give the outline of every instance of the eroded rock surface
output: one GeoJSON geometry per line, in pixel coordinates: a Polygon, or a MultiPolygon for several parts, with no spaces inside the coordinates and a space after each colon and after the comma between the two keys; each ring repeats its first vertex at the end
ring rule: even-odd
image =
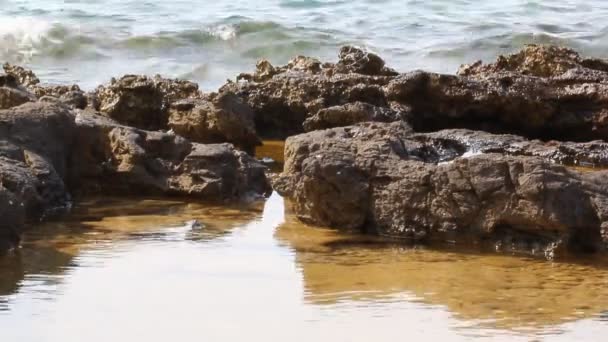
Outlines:
{"type": "Polygon", "coordinates": [[[378,107],[367,103],[359,102],[355,102],[346,104],[322,109],[314,115],[309,117],[304,121],[303,125],[304,131],[310,131],[330,128],[347,126],[363,122],[390,122],[403,120],[405,114],[385,107],[378,107]]]}
{"type": "Polygon", "coordinates": [[[244,152],[237,150],[230,144],[196,144],[176,134],[157,131],[147,131],[122,125],[91,110],[75,111],[58,101],[37,101],[0,111],[0,250],[15,246],[25,221],[34,221],[64,212],[71,206],[72,194],[141,195],[145,194],[187,196],[199,200],[222,202],[261,197],[269,193],[270,189],[264,173],[265,167],[244,152]]]}
{"type": "Polygon", "coordinates": [[[25,219],[35,220],[64,210],[70,206],[71,199],[64,182],[67,172],[67,159],[70,154],[70,147],[75,130],[73,114],[65,107],[56,104],[28,103],[8,110],[0,110],[0,192],[2,193],[0,203],[0,230],[4,230],[0,235],[18,237],[25,219]]]}
{"type": "Polygon", "coordinates": [[[25,89],[12,74],[4,74],[0,73],[0,109],[6,109],[14,107],[35,100],[35,96],[25,89]]]}
{"type": "Polygon", "coordinates": [[[98,87],[95,92],[98,103],[96,108],[104,114],[122,124],[148,130],[166,129],[168,120],[167,113],[171,102],[198,96],[198,85],[191,82],[161,78],[160,76],[153,77],[134,75],[126,75],[119,79],[113,79],[109,84],[98,87]]]}
{"type": "Polygon", "coordinates": [[[76,119],[79,134],[72,164],[73,179],[77,182],[76,188],[97,192],[108,193],[175,195],[186,195],[194,198],[211,201],[228,201],[250,196],[262,196],[270,190],[264,174],[265,167],[244,152],[237,150],[230,144],[203,144],[193,143],[178,135],[156,131],[147,131],[121,125],[94,112],[82,110],[76,119]],[[101,183],[102,179],[112,179],[111,183],[101,183]]]}
{"type": "MultiPolygon", "coordinates": [[[[279,192],[292,199],[295,212],[305,221],[324,226],[367,231],[382,235],[419,241],[464,242],[468,241],[481,242],[488,241],[503,249],[540,253],[560,251],[586,252],[604,250],[608,242],[608,171],[583,172],[551,161],[548,157],[565,153],[564,145],[525,141],[512,136],[493,136],[483,132],[481,137],[469,131],[454,130],[429,134],[415,134],[403,123],[368,123],[354,126],[317,131],[289,138],[286,145],[286,162],[284,172],[275,185],[279,192]],[[478,151],[470,150],[477,145],[478,151]]],[[[591,159],[595,158],[592,146],[571,144],[566,145],[591,159]]],[[[604,153],[598,162],[607,165],[604,153]]],[[[606,143],[602,143],[601,153],[605,152],[606,143]]]]}
{"type": "Polygon", "coordinates": [[[191,99],[179,101],[172,104],[169,113],[168,125],[175,133],[197,142],[208,143],[231,142],[247,151],[252,152],[254,147],[260,145],[261,141],[256,133],[254,122],[254,112],[241,98],[232,93],[226,92],[218,94],[211,94],[203,99],[191,99]]]}
{"type": "Polygon", "coordinates": [[[264,138],[283,138],[303,132],[303,124],[306,119],[326,108],[360,102],[381,107],[388,106],[382,88],[391,81],[393,73],[384,67],[384,62],[377,56],[352,47],[343,48],[338,64],[322,63],[316,59],[299,56],[295,58],[285,66],[275,67],[266,61],[258,63],[256,72],[252,74],[240,74],[236,82],[231,82],[223,86],[221,91],[230,91],[242,97],[255,112],[255,124],[259,135],[264,138]]]}
{"type": "MultiPolygon", "coordinates": [[[[303,122],[318,122],[318,113],[323,110],[335,112],[335,107],[366,103],[380,108],[395,109],[406,114],[402,115],[417,131],[431,131],[448,128],[463,128],[478,129],[499,133],[513,133],[532,138],[584,141],[608,138],[608,110],[605,109],[608,97],[608,63],[599,59],[582,58],[572,49],[540,46],[530,46],[512,55],[499,57],[496,63],[485,65],[480,62],[462,67],[458,75],[449,75],[418,71],[399,74],[387,68],[378,56],[353,47],[346,47],[341,50],[337,63],[323,63],[313,58],[297,57],[285,66],[276,67],[262,60],[253,74],[241,74],[236,81],[228,83],[223,88],[239,94],[254,110],[256,127],[260,135],[267,138],[282,138],[303,132],[303,122]]],[[[342,120],[337,124],[353,124],[354,120],[342,120]]],[[[318,125],[319,129],[328,125],[318,125]]]]}

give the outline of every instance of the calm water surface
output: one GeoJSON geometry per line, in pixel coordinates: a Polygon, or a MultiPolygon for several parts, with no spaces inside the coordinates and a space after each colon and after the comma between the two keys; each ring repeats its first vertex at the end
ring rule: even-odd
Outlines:
{"type": "Polygon", "coordinates": [[[556,263],[506,256],[440,251],[392,245],[355,236],[345,236],[329,230],[304,226],[285,212],[283,199],[275,194],[265,202],[245,207],[220,207],[166,200],[91,200],[83,202],[67,222],[45,224],[27,234],[23,248],[16,253],[0,259],[0,327],[3,341],[168,341],[280,341],[384,341],[396,339],[445,341],[474,340],[492,340],[603,341],[608,332],[608,269],[583,263],[556,263]],[[203,227],[195,227],[188,222],[196,218],[203,227]]]}

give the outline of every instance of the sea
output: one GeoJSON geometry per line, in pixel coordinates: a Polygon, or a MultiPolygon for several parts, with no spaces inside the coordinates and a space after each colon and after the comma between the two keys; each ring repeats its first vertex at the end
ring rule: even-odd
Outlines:
{"type": "Polygon", "coordinates": [[[0,0],[0,60],[31,67],[45,83],[76,84],[87,90],[125,74],[144,74],[183,78],[198,82],[203,90],[213,90],[242,72],[252,71],[258,59],[267,59],[274,64],[284,64],[296,55],[314,56],[326,61],[336,61],[339,47],[346,44],[356,45],[377,53],[392,67],[400,71],[419,69],[454,74],[460,65],[478,60],[491,61],[498,55],[515,51],[530,43],[564,45],[576,49],[583,54],[604,57],[608,55],[608,1],[596,0],[355,0],[200,0],[196,1],[174,0],[135,1],[131,0],[0,0]]]}

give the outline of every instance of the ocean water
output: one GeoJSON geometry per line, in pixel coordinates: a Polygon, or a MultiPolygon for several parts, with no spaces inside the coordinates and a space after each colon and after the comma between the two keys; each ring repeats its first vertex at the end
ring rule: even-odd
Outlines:
{"type": "Polygon", "coordinates": [[[585,54],[608,57],[608,1],[552,0],[259,0],[255,1],[233,0],[195,1],[173,0],[0,0],[0,60],[30,66],[47,83],[76,83],[87,89],[127,73],[158,74],[189,79],[200,83],[203,89],[214,89],[239,73],[252,70],[258,59],[265,58],[278,65],[299,54],[314,56],[330,61],[336,59],[338,47],[345,44],[355,44],[379,53],[389,65],[401,71],[421,68],[434,71],[452,73],[462,64],[479,59],[492,60],[499,54],[517,50],[527,43],[552,43],[573,47],[585,54]]]}

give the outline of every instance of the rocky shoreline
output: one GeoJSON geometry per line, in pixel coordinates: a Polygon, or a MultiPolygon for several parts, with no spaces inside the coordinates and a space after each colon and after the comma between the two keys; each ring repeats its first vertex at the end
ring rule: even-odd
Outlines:
{"type": "Polygon", "coordinates": [[[155,77],[128,75],[86,93],[77,86],[50,86],[41,84],[33,72],[5,63],[0,79],[0,250],[17,246],[24,224],[67,211],[74,199],[83,194],[146,194],[190,197],[219,203],[266,196],[271,190],[270,184],[291,202],[297,216],[308,223],[425,243],[490,243],[496,250],[554,257],[569,253],[602,253],[608,246],[608,61],[581,57],[571,49],[531,45],[512,55],[499,57],[495,63],[463,65],[455,76],[418,71],[399,73],[387,67],[379,56],[353,47],[341,48],[338,63],[323,63],[313,58],[297,57],[279,68],[261,60],[252,74],[242,74],[213,93],[202,93],[193,82],[155,77]],[[286,139],[284,172],[275,178],[265,175],[266,167],[251,155],[264,139],[286,139]]]}

